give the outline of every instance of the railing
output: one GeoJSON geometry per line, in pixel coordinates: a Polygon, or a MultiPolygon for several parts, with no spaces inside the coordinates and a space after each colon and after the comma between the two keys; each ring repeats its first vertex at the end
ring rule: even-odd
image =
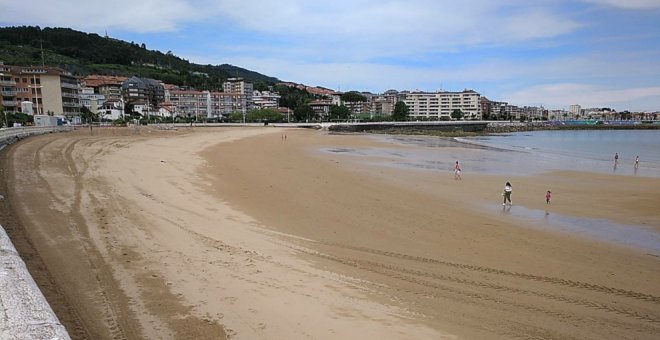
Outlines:
{"type": "Polygon", "coordinates": [[[62,103],[63,107],[81,107],[81,105],[80,103],[70,102],[64,102],[62,103]]]}
{"type": "Polygon", "coordinates": [[[16,95],[16,91],[3,91],[5,90],[1,91],[2,96],[14,96],[16,95]]]}
{"type": "Polygon", "coordinates": [[[12,101],[2,101],[2,105],[5,107],[12,107],[17,106],[16,102],[12,101]]]}
{"type": "Polygon", "coordinates": [[[16,84],[16,82],[12,80],[0,80],[0,86],[15,86],[16,84]]]}

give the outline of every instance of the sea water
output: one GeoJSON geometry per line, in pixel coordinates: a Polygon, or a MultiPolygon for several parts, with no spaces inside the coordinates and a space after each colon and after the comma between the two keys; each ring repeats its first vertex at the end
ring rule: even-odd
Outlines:
{"type": "Polygon", "coordinates": [[[574,171],[595,172],[634,176],[660,177],[660,130],[555,130],[511,133],[476,137],[452,138],[425,136],[396,136],[378,135],[374,137],[392,145],[392,147],[327,149],[325,151],[365,157],[365,161],[373,162],[381,166],[387,166],[439,171],[451,171],[457,159],[465,172],[504,175],[529,175],[557,171],[574,171]],[[639,166],[635,166],[636,156],[640,157],[639,166]],[[619,155],[618,162],[614,162],[614,153],[619,155]],[[411,146],[404,149],[398,146],[411,146]]]}

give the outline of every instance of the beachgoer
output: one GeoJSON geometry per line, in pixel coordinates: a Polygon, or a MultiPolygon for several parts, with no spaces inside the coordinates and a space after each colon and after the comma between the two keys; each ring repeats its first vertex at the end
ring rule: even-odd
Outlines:
{"type": "Polygon", "coordinates": [[[456,161],[455,164],[454,168],[455,180],[462,180],[461,175],[461,169],[458,161],[456,161]]]}
{"type": "Polygon", "coordinates": [[[639,164],[639,156],[636,156],[635,163],[635,168],[637,168],[639,164]]]}
{"type": "Polygon", "coordinates": [[[504,197],[503,206],[506,205],[507,200],[508,200],[510,205],[512,205],[511,198],[512,188],[512,184],[511,186],[510,182],[506,182],[503,195],[504,197]]]}
{"type": "Polygon", "coordinates": [[[552,194],[550,190],[548,190],[546,194],[546,204],[549,204],[550,203],[552,198],[552,194]]]}
{"type": "Polygon", "coordinates": [[[614,160],[616,164],[618,161],[618,157],[619,159],[618,153],[615,153],[614,160]]]}

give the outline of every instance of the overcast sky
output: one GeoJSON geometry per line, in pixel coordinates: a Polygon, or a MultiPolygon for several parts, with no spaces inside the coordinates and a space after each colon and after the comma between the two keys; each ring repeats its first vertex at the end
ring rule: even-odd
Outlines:
{"type": "Polygon", "coordinates": [[[455,0],[350,0],[321,1],[305,0],[118,0],[108,1],[86,0],[32,0],[28,3],[11,0],[0,0],[0,26],[37,25],[44,27],[69,27],[134,42],[202,64],[232,64],[285,80],[346,91],[353,90],[381,93],[389,89],[434,91],[438,90],[459,91],[470,87],[492,100],[507,101],[515,105],[529,105],[568,109],[571,104],[643,111],[660,109],[660,0],[587,0],[573,1],[551,0],[455,0]]]}

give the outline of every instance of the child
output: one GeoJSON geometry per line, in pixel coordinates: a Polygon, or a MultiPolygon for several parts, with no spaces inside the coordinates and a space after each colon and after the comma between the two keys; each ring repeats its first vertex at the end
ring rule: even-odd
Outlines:
{"type": "Polygon", "coordinates": [[[461,169],[458,161],[456,161],[454,169],[455,173],[455,180],[462,180],[461,175],[461,169]]]}
{"type": "Polygon", "coordinates": [[[548,190],[546,194],[546,204],[549,204],[552,198],[552,194],[551,191],[548,190]]]}
{"type": "Polygon", "coordinates": [[[512,205],[511,199],[512,187],[510,183],[508,182],[506,182],[503,195],[504,196],[503,203],[502,205],[505,206],[508,199],[509,204],[512,205]]]}

